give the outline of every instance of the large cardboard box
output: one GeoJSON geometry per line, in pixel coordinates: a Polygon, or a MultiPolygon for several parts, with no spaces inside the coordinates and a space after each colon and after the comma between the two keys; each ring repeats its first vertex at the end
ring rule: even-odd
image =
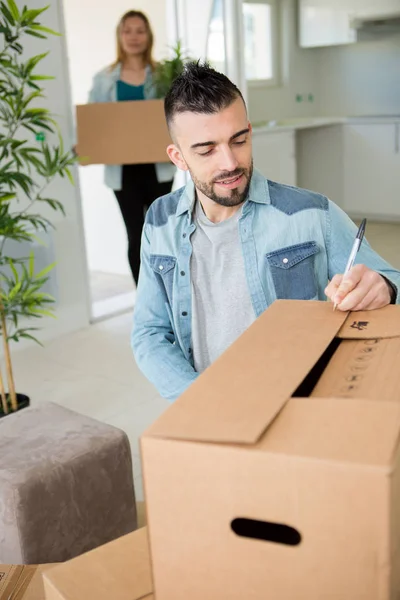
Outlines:
{"type": "Polygon", "coordinates": [[[45,600],[154,600],[152,593],[153,588],[152,583],[151,567],[146,527],[134,532],[95,549],[76,558],[61,564],[47,571],[44,575],[45,600]]]}
{"type": "Polygon", "coordinates": [[[378,311],[347,314],[332,311],[332,303],[304,301],[277,301],[163,414],[141,439],[150,543],[152,552],[154,589],[157,600],[199,600],[218,598],[237,600],[390,600],[400,599],[400,307],[390,306],[378,311]]]}
{"type": "Polygon", "coordinates": [[[49,565],[42,565],[38,566],[28,565],[0,565],[0,600],[45,600],[42,576],[43,571],[51,566],[49,565]]]}
{"type": "Polygon", "coordinates": [[[170,162],[165,149],[171,142],[164,114],[164,100],[146,100],[145,101],[94,103],[76,106],[76,112],[78,136],[77,152],[81,159],[81,164],[137,164],[161,162],[170,162]]]}

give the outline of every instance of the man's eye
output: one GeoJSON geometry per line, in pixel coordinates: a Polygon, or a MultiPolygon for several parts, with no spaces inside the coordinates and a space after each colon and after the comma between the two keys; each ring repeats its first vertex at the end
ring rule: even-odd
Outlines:
{"type": "Polygon", "coordinates": [[[205,156],[209,155],[212,151],[213,150],[211,147],[211,149],[205,152],[201,153],[200,154],[199,152],[200,156],[205,156]]]}
{"type": "Polygon", "coordinates": [[[243,141],[235,141],[234,144],[237,145],[242,145],[246,143],[246,140],[241,140],[243,141]]]}

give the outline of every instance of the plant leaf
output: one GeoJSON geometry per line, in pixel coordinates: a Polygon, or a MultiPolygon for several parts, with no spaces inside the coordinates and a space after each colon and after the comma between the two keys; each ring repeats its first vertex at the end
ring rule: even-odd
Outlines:
{"type": "Polygon", "coordinates": [[[30,254],[29,259],[29,275],[32,279],[34,276],[34,255],[33,250],[30,254]]]}
{"type": "Polygon", "coordinates": [[[19,21],[20,17],[19,10],[14,0],[7,0],[7,3],[10,10],[15,20],[15,21],[19,21]]]}
{"type": "Polygon", "coordinates": [[[15,282],[19,282],[19,276],[17,271],[12,260],[13,259],[9,259],[9,266],[13,273],[15,280],[15,282]]]}
{"type": "Polygon", "coordinates": [[[61,34],[60,33],[53,30],[44,26],[38,25],[31,25],[31,30],[38,31],[52,35],[61,36],[61,34]]]}
{"type": "Polygon", "coordinates": [[[36,37],[42,39],[46,39],[46,36],[39,33],[30,29],[26,29],[25,32],[25,33],[34,37],[36,37]]]}
{"type": "Polygon", "coordinates": [[[49,265],[43,269],[38,273],[35,276],[36,279],[43,277],[55,267],[56,263],[54,261],[53,263],[49,265]]]}

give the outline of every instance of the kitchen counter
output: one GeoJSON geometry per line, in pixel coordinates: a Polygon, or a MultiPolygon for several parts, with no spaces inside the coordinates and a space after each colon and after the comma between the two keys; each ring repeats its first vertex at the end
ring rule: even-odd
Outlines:
{"type": "Polygon", "coordinates": [[[346,119],[346,123],[357,124],[382,124],[389,123],[400,122],[400,114],[398,115],[378,115],[356,116],[351,116],[346,119]]]}
{"type": "Polygon", "coordinates": [[[298,118],[291,118],[265,121],[252,123],[254,134],[263,133],[299,130],[341,124],[347,122],[347,117],[300,117],[298,118]]]}
{"type": "Polygon", "coordinates": [[[359,116],[337,117],[306,117],[279,119],[252,123],[254,134],[298,130],[315,128],[348,123],[353,124],[371,124],[376,123],[380,124],[398,122],[400,123],[400,114],[398,115],[371,115],[359,116]]]}

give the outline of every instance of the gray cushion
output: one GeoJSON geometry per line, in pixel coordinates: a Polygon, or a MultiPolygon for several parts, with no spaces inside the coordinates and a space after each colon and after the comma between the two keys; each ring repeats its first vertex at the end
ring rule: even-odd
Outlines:
{"type": "Polygon", "coordinates": [[[128,439],[125,433],[118,429],[51,403],[45,403],[37,407],[24,409],[19,412],[0,419],[0,562],[30,564],[64,561],[136,529],[136,513],[131,453],[128,439]]]}

